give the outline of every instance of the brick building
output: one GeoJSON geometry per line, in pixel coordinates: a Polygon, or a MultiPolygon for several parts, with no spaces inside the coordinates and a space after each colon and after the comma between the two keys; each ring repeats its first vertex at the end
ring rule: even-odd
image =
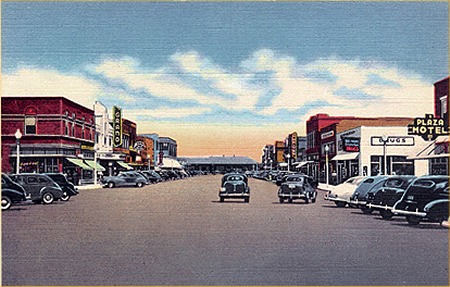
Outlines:
{"type": "Polygon", "coordinates": [[[20,141],[20,172],[61,172],[66,173],[81,181],[87,178],[92,178],[94,151],[95,130],[94,111],[63,97],[2,96],[1,100],[2,128],[2,172],[16,172],[16,143],[15,132],[19,129],[23,135],[20,141]]]}

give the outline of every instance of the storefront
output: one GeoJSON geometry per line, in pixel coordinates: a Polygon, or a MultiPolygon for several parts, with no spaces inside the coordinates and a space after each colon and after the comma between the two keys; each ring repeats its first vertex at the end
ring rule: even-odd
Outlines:
{"type": "Polygon", "coordinates": [[[414,160],[410,156],[425,148],[427,144],[421,137],[408,135],[407,131],[407,127],[371,127],[361,126],[337,134],[336,138],[337,154],[331,159],[330,168],[330,182],[340,183],[353,176],[362,175],[370,176],[382,174],[414,175],[418,173],[423,173],[421,164],[416,167],[414,160]]]}

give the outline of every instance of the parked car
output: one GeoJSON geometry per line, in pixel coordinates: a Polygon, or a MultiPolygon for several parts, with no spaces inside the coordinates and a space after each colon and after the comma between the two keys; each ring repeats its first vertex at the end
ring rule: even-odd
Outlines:
{"type": "Polygon", "coordinates": [[[373,212],[373,209],[366,207],[366,196],[369,191],[380,187],[383,185],[384,181],[388,176],[384,175],[377,176],[371,176],[367,177],[359,184],[350,198],[349,206],[360,208],[364,213],[369,214],[373,212]]]}
{"type": "Polygon", "coordinates": [[[156,183],[162,181],[162,179],[160,175],[154,171],[152,170],[146,170],[139,172],[143,175],[146,176],[146,177],[150,183],[156,183]]]}
{"type": "Polygon", "coordinates": [[[117,176],[111,176],[105,177],[101,180],[103,187],[108,187],[110,188],[124,186],[131,186],[142,187],[146,184],[147,180],[144,176],[134,171],[128,171],[124,172],[120,172],[117,176]]]}
{"type": "Polygon", "coordinates": [[[51,204],[56,200],[60,200],[64,196],[64,192],[60,186],[56,183],[49,177],[47,175],[30,173],[23,173],[21,174],[16,174],[11,176],[11,179],[22,186],[25,190],[27,194],[34,203],[38,203],[51,204]]]}
{"type": "Polygon", "coordinates": [[[13,205],[27,200],[26,193],[23,187],[13,181],[12,180],[8,175],[4,174],[1,175],[2,179],[1,190],[2,194],[1,201],[1,206],[2,210],[6,210],[8,209],[13,205]]]}
{"type": "Polygon", "coordinates": [[[250,188],[248,185],[248,179],[245,175],[237,173],[226,173],[222,178],[221,183],[221,187],[219,193],[220,202],[223,202],[225,198],[242,198],[245,202],[249,202],[250,198],[250,188]]]}
{"type": "Polygon", "coordinates": [[[391,176],[386,179],[381,187],[377,189],[373,189],[368,192],[366,196],[366,206],[371,209],[378,210],[383,219],[390,219],[394,215],[392,212],[393,206],[401,197],[405,191],[412,182],[417,177],[410,175],[403,175],[401,176],[391,176]]]}
{"type": "Polygon", "coordinates": [[[69,182],[65,175],[61,173],[43,173],[49,177],[61,187],[64,192],[64,194],[61,198],[62,201],[67,201],[71,198],[69,197],[75,196],[79,193],[77,189],[73,183],[69,182]]]}
{"type": "Polygon", "coordinates": [[[329,186],[330,191],[325,194],[325,199],[331,201],[335,203],[337,207],[344,207],[350,202],[350,198],[356,189],[359,185],[365,178],[365,176],[356,176],[348,179],[344,182],[336,186],[329,186]]]}
{"type": "Polygon", "coordinates": [[[437,222],[441,223],[449,218],[449,176],[422,176],[413,181],[404,193],[399,201],[396,202],[393,208],[392,213],[404,216],[410,225],[416,225],[425,219],[432,222],[437,222]]]}
{"type": "Polygon", "coordinates": [[[282,203],[287,200],[291,203],[295,199],[301,199],[308,203],[311,201],[313,204],[316,200],[317,194],[316,188],[317,184],[311,177],[304,175],[290,175],[286,177],[286,181],[282,183],[278,191],[279,202],[282,203]]]}

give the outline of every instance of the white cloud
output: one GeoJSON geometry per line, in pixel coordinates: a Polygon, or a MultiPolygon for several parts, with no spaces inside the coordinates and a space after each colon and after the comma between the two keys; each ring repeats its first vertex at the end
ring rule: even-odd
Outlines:
{"type": "Polygon", "coordinates": [[[176,118],[183,118],[188,116],[204,114],[205,113],[212,112],[210,108],[201,107],[195,108],[173,108],[167,107],[165,108],[151,109],[145,108],[147,109],[130,109],[124,110],[124,115],[128,118],[132,119],[136,119],[140,116],[145,116],[157,119],[176,118]]]}
{"type": "Polygon", "coordinates": [[[2,81],[2,92],[4,95],[43,96],[63,96],[87,107],[92,107],[98,95],[102,93],[102,88],[98,83],[80,75],[71,75],[63,74],[57,71],[32,68],[22,68],[10,74],[4,74],[2,81]]]}

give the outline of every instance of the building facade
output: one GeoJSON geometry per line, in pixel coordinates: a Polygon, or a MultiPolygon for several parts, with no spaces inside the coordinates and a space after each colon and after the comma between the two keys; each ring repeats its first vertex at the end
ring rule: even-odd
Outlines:
{"type": "Polygon", "coordinates": [[[22,137],[19,141],[20,145],[19,156],[20,164],[19,168],[20,172],[34,172],[38,173],[49,172],[59,172],[68,174],[76,183],[92,179],[92,175],[94,156],[95,128],[94,111],[63,97],[38,97],[16,96],[2,96],[2,168],[3,172],[15,172],[17,155],[15,132],[21,130],[22,137]]]}
{"type": "MultiPolygon", "coordinates": [[[[177,141],[169,137],[159,137],[159,142],[158,140],[159,146],[159,152],[162,156],[163,157],[176,158],[177,156],[177,141]]],[[[163,160],[159,161],[162,162],[162,161],[163,160]]]]}

